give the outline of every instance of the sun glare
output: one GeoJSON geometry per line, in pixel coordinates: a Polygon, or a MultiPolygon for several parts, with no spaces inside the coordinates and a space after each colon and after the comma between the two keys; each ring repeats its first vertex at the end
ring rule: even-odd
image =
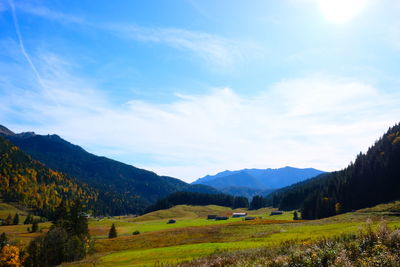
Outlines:
{"type": "Polygon", "coordinates": [[[349,21],[359,14],[366,5],[368,0],[318,0],[319,6],[325,18],[329,21],[333,23],[344,23],[349,21]]]}

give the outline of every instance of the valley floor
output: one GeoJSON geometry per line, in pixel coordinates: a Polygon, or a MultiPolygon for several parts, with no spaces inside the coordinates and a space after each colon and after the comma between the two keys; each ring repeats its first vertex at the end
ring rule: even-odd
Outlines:
{"type": "MultiPolygon", "coordinates": [[[[371,220],[373,225],[377,225],[384,219],[390,227],[400,228],[400,218],[396,212],[400,207],[400,202],[396,202],[320,220],[310,221],[293,221],[293,212],[286,212],[281,215],[270,216],[271,209],[266,208],[254,211],[247,211],[249,215],[263,218],[252,221],[243,221],[243,218],[230,218],[225,221],[206,220],[208,214],[214,214],[227,216],[242,210],[232,210],[228,208],[216,206],[177,206],[167,210],[156,211],[139,217],[116,217],[100,219],[90,219],[89,226],[91,235],[96,239],[95,246],[95,253],[88,257],[83,261],[66,264],[64,266],[135,266],[174,265],[226,251],[245,250],[264,247],[276,248],[285,242],[301,244],[335,236],[346,233],[357,233],[367,220],[371,220]],[[112,222],[116,225],[119,237],[111,239],[106,238],[112,222]],[[177,223],[167,224],[168,219],[175,219],[177,223]],[[139,235],[131,235],[135,231],[140,231],[139,235]]],[[[11,238],[20,239],[27,243],[26,226],[20,225],[16,226],[0,226],[0,232],[10,232],[11,238]]],[[[47,224],[41,224],[41,227],[46,228],[47,224]]]]}

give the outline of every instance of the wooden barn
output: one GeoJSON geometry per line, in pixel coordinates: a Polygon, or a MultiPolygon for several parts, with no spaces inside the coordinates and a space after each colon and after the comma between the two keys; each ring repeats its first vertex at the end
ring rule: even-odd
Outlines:
{"type": "Polygon", "coordinates": [[[233,218],[237,218],[244,217],[248,214],[246,213],[233,213],[232,216],[233,218]]]}

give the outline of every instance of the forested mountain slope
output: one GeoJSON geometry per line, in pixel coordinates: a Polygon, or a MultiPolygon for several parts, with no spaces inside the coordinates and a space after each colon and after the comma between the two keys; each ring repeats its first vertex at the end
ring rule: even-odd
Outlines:
{"type": "Polygon", "coordinates": [[[7,202],[16,202],[26,207],[31,208],[41,215],[51,218],[55,210],[64,199],[68,207],[74,200],[79,199],[90,209],[94,209],[98,196],[97,191],[83,184],[77,182],[63,174],[47,168],[41,163],[33,159],[1,136],[0,137],[0,198],[7,202]]]}
{"type": "Polygon", "coordinates": [[[15,134],[3,126],[0,134],[2,134],[15,145],[21,148],[22,150],[52,169],[65,173],[94,188],[99,192],[99,200],[110,205],[99,205],[104,208],[100,213],[114,215],[133,213],[141,213],[144,208],[161,198],[178,191],[190,191],[208,193],[218,193],[216,189],[203,185],[190,185],[178,179],[164,176],[159,176],[153,172],[141,169],[104,157],[97,156],[87,152],[79,146],[70,143],[56,135],[38,135],[34,133],[27,133],[15,134]]]}
{"type": "Polygon", "coordinates": [[[317,177],[282,189],[275,192],[268,196],[268,202],[274,206],[286,210],[298,208],[302,208],[302,216],[306,219],[311,219],[327,217],[335,214],[372,206],[377,204],[400,199],[400,123],[389,129],[365,154],[361,153],[357,156],[356,160],[343,170],[331,173],[321,175],[317,177]]]}

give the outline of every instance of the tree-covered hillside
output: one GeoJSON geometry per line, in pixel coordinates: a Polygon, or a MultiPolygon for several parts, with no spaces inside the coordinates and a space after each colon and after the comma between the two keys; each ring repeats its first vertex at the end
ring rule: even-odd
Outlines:
{"type": "Polygon", "coordinates": [[[94,188],[98,191],[99,213],[103,214],[116,215],[134,213],[140,213],[149,205],[155,202],[159,199],[177,191],[185,191],[209,193],[219,193],[215,189],[205,185],[190,185],[178,179],[164,176],[159,176],[153,172],[138,168],[104,157],[97,156],[87,152],[79,146],[70,143],[56,135],[37,135],[33,133],[27,133],[15,134],[3,126],[2,134],[15,145],[21,148],[22,150],[52,169],[65,173],[94,188]]]}
{"type": "Polygon", "coordinates": [[[313,219],[331,216],[335,214],[371,206],[381,203],[400,199],[400,123],[389,129],[365,154],[361,153],[357,156],[356,160],[343,170],[331,173],[321,175],[318,177],[284,188],[273,193],[268,198],[268,202],[274,206],[286,210],[298,208],[302,208],[302,215],[304,219],[313,219]]]}
{"type": "Polygon", "coordinates": [[[34,160],[4,138],[0,136],[0,198],[7,202],[17,202],[26,207],[34,209],[39,214],[50,218],[63,199],[68,207],[74,200],[79,199],[90,209],[94,209],[95,203],[98,197],[97,191],[83,184],[78,183],[72,179],[59,172],[47,168],[41,163],[34,160]]]}

